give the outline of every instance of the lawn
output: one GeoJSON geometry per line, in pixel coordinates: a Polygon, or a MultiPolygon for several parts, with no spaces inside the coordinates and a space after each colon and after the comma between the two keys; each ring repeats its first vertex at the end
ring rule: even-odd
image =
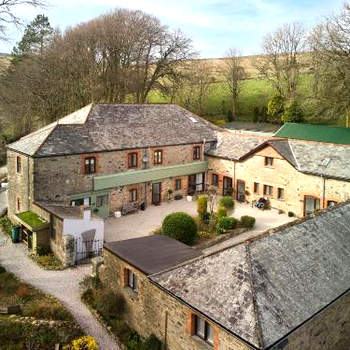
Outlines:
{"type": "Polygon", "coordinates": [[[57,299],[44,294],[33,287],[20,281],[12,274],[5,271],[0,265],[0,307],[6,307],[20,304],[21,312],[18,316],[0,315],[0,338],[1,350],[44,349],[53,349],[56,343],[67,344],[73,340],[83,335],[83,333],[70,314],[57,299]]]}

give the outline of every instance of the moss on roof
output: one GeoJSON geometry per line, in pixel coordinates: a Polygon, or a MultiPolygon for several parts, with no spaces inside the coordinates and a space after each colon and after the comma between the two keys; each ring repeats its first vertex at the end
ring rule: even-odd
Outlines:
{"type": "Polygon", "coordinates": [[[286,123],[276,132],[275,136],[278,137],[294,139],[306,140],[329,143],[350,145],[350,128],[340,127],[334,127],[323,125],[302,124],[290,123],[286,123]]]}
{"type": "Polygon", "coordinates": [[[29,226],[33,228],[40,228],[38,227],[44,226],[48,224],[48,222],[40,217],[36,214],[30,211],[28,211],[18,214],[17,213],[17,217],[29,226]]]}

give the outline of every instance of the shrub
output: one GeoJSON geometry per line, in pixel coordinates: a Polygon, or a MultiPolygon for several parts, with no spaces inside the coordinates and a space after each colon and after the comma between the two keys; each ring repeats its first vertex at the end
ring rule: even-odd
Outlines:
{"type": "Polygon", "coordinates": [[[226,233],[227,230],[234,229],[237,227],[238,221],[236,218],[232,217],[223,217],[219,218],[217,226],[217,233],[220,234],[226,233]]]}
{"type": "Polygon", "coordinates": [[[219,202],[219,205],[225,207],[227,209],[233,209],[234,207],[234,202],[233,198],[229,196],[224,196],[226,197],[222,197],[219,202]]]}
{"type": "Polygon", "coordinates": [[[32,259],[45,269],[50,270],[55,270],[62,269],[63,267],[62,262],[52,253],[51,253],[47,255],[38,256],[40,255],[31,255],[32,259]]]}
{"type": "Polygon", "coordinates": [[[222,217],[226,217],[227,215],[227,209],[225,207],[221,206],[219,206],[217,210],[217,216],[219,220],[222,217]]]}
{"type": "Polygon", "coordinates": [[[36,250],[36,254],[40,256],[46,256],[50,254],[51,252],[51,251],[50,247],[37,247],[36,250]]]}
{"type": "Polygon", "coordinates": [[[253,228],[255,224],[256,219],[254,217],[248,216],[242,216],[240,220],[240,224],[244,227],[249,228],[253,228]]]}
{"type": "Polygon", "coordinates": [[[110,323],[113,331],[117,336],[120,341],[124,344],[126,344],[134,337],[136,333],[133,329],[129,327],[125,321],[118,319],[114,320],[113,319],[110,323]]]}
{"type": "Polygon", "coordinates": [[[303,123],[304,121],[304,112],[303,110],[296,101],[292,101],[287,105],[283,114],[281,118],[284,123],[290,122],[295,123],[303,123]]]}
{"type": "Polygon", "coordinates": [[[98,350],[99,347],[95,339],[91,336],[87,335],[88,336],[84,336],[72,341],[71,344],[67,345],[63,347],[63,350],[98,350]]]}
{"type": "Polygon", "coordinates": [[[211,215],[209,212],[205,212],[201,217],[201,220],[204,222],[202,223],[209,224],[210,219],[211,215]]]}
{"type": "Polygon", "coordinates": [[[180,194],[176,194],[174,197],[175,200],[181,200],[183,197],[184,196],[180,194]]]}
{"type": "Polygon", "coordinates": [[[10,220],[7,216],[4,216],[0,218],[0,226],[3,232],[10,236],[11,236],[12,232],[12,229],[14,226],[10,220]]]}
{"type": "Polygon", "coordinates": [[[25,301],[30,299],[32,292],[31,294],[31,289],[25,285],[22,285],[17,289],[16,294],[19,298],[25,301]]]}
{"type": "Polygon", "coordinates": [[[6,269],[2,266],[0,266],[0,275],[2,273],[6,273],[6,269]]]}
{"type": "Polygon", "coordinates": [[[227,122],[227,121],[223,119],[219,119],[215,121],[214,120],[214,124],[218,126],[221,126],[226,124],[227,122]]]}
{"type": "Polygon", "coordinates": [[[107,321],[122,316],[125,311],[125,300],[122,295],[113,293],[111,290],[101,288],[94,291],[94,297],[93,306],[103,318],[107,321]]]}
{"type": "Polygon", "coordinates": [[[294,212],[289,211],[288,213],[288,217],[294,217],[295,216],[294,212]]]}
{"type": "Polygon", "coordinates": [[[208,200],[207,196],[203,195],[202,195],[198,197],[197,202],[197,209],[198,215],[202,218],[205,213],[207,213],[207,206],[208,200]]]}
{"type": "Polygon", "coordinates": [[[162,230],[164,235],[171,237],[189,245],[193,244],[197,234],[197,227],[195,222],[193,218],[189,215],[182,212],[178,212],[167,215],[163,221],[162,226],[162,230]]]}
{"type": "Polygon", "coordinates": [[[163,347],[163,343],[153,334],[152,334],[145,340],[141,347],[141,350],[162,350],[163,347]]]}
{"type": "Polygon", "coordinates": [[[153,233],[156,235],[162,235],[163,234],[162,229],[161,227],[158,228],[153,231],[153,233]]]}
{"type": "Polygon", "coordinates": [[[212,213],[210,216],[209,225],[209,230],[210,232],[214,232],[216,228],[218,220],[218,217],[216,213],[212,213]]]}
{"type": "Polygon", "coordinates": [[[30,303],[25,307],[23,311],[23,315],[26,316],[34,317],[39,319],[62,320],[62,321],[71,320],[71,316],[69,312],[61,305],[57,303],[55,304],[50,304],[43,300],[35,301],[30,303]]]}

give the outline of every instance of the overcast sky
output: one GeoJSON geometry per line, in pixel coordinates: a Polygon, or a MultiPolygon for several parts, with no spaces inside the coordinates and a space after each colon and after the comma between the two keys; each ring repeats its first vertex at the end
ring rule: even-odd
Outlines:
{"type": "MultiPolygon", "coordinates": [[[[50,0],[50,6],[44,10],[33,9],[26,7],[17,8],[16,13],[29,22],[39,13],[47,14],[52,25],[63,30],[69,26],[73,26],[78,23],[86,21],[118,7],[126,7],[132,9],[139,9],[156,16],[165,24],[174,29],[180,28],[188,36],[192,38],[195,49],[200,53],[201,57],[222,57],[229,47],[236,47],[245,55],[255,54],[259,53],[263,36],[283,23],[297,21],[304,23],[307,27],[311,27],[323,17],[340,10],[342,6],[343,0],[50,0]]],[[[20,38],[23,32],[10,28],[8,33],[12,41],[6,44],[0,42],[0,52],[11,52],[13,46],[20,38]]]]}

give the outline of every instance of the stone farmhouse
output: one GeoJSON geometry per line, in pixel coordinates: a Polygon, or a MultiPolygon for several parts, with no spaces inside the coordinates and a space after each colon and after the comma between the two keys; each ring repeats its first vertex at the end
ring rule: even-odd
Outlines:
{"type": "Polygon", "coordinates": [[[293,130],[293,124],[285,125],[275,137],[270,137],[224,131],[201,118],[178,106],[165,104],[139,105],[108,105],[99,104],[87,106],[9,145],[7,150],[9,182],[9,218],[22,225],[23,236],[34,251],[39,246],[49,245],[55,254],[68,264],[77,259],[71,249],[78,240],[92,249],[102,251],[103,235],[103,220],[121,211],[126,213],[145,208],[149,205],[158,205],[170,195],[191,195],[205,190],[206,186],[213,185],[218,187],[219,194],[232,195],[238,200],[252,204],[261,197],[269,198],[272,206],[285,212],[291,212],[300,217],[331,205],[347,200],[350,193],[350,141],[349,129],[333,128],[330,139],[327,126],[318,133],[293,130]],[[307,138],[316,134],[326,135],[321,139],[307,138]],[[83,212],[84,208],[90,208],[91,213],[83,212]]]}
{"type": "Polygon", "coordinates": [[[347,350],[350,339],[350,268],[348,263],[350,254],[350,203],[346,202],[300,220],[273,230],[253,240],[207,255],[195,255],[194,250],[172,239],[157,235],[104,244],[104,264],[99,272],[102,281],[127,300],[126,321],[143,336],[154,334],[165,343],[169,350],[190,349],[241,350],[256,349],[312,350],[327,349],[347,350]]]}

